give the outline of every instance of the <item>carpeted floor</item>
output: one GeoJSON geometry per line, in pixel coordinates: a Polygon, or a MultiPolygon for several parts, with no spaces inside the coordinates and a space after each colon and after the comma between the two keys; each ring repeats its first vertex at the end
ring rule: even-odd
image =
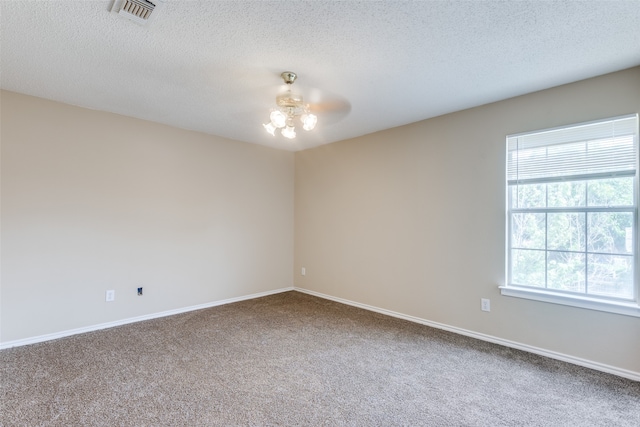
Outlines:
{"type": "Polygon", "coordinates": [[[359,309],[295,292],[286,293],[104,330],[0,352],[1,426],[439,426],[640,426],[640,383],[359,309]]]}

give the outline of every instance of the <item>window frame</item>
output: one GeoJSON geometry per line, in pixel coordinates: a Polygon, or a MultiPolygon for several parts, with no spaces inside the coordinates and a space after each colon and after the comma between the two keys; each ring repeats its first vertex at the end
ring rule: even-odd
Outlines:
{"type": "MultiPolygon", "coordinates": [[[[499,286],[502,295],[619,314],[640,317],[640,276],[639,261],[640,255],[638,210],[640,186],[639,151],[638,113],[620,116],[580,123],[570,124],[553,128],[506,136],[505,187],[506,214],[505,235],[505,284],[499,286]],[[507,171],[509,163],[509,142],[510,138],[560,130],[628,118],[635,118],[634,141],[635,173],[612,173],[603,174],[602,178],[633,177],[633,206],[589,207],[586,198],[584,206],[566,207],[553,207],[533,208],[512,207],[512,193],[507,171]],[[548,225],[545,219],[545,248],[540,250],[545,253],[545,288],[513,284],[511,276],[512,272],[512,240],[513,215],[520,213],[545,213],[545,218],[550,213],[577,213],[584,214],[585,220],[590,212],[624,212],[632,214],[633,226],[632,244],[633,286],[633,299],[627,299],[587,294],[587,287],[584,293],[576,293],[569,291],[548,289],[546,277],[548,268],[546,259],[549,252],[548,245],[548,225]]],[[[586,177],[567,177],[565,181],[584,181],[587,188],[588,182],[599,178],[596,173],[586,177]]],[[[554,181],[542,178],[530,181],[533,184],[544,184],[554,181]]],[[[590,254],[586,240],[584,251],[576,251],[586,257],[590,254]]],[[[548,188],[545,186],[545,197],[548,198],[548,188]]],[[[584,279],[588,281],[587,270],[584,279]]],[[[571,250],[558,252],[577,252],[571,250]]],[[[587,267],[588,260],[584,259],[587,267]]]]}

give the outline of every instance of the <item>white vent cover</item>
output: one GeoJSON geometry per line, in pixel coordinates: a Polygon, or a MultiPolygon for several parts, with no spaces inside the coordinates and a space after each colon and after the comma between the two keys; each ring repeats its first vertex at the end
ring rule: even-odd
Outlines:
{"type": "Polygon", "coordinates": [[[112,12],[116,12],[120,16],[142,25],[147,24],[154,13],[162,2],[157,0],[150,1],[148,0],[115,0],[112,8],[112,12]]]}

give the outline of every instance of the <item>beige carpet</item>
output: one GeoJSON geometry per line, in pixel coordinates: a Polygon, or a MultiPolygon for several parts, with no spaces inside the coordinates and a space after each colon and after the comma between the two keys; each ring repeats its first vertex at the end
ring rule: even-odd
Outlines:
{"type": "Polygon", "coordinates": [[[296,292],[286,293],[109,329],[43,343],[1,351],[1,426],[416,426],[640,426],[640,383],[331,302],[296,292]]]}

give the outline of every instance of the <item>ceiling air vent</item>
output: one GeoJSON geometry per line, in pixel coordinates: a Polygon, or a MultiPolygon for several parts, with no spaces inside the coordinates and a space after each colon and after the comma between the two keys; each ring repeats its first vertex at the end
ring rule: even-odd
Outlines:
{"type": "Polygon", "coordinates": [[[116,12],[120,16],[142,25],[147,24],[154,13],[157,13],[157,8],[163,2],[156,0],[152,1],[146,0],[115,0],[113,5],[112,12],[116,12]]]}

